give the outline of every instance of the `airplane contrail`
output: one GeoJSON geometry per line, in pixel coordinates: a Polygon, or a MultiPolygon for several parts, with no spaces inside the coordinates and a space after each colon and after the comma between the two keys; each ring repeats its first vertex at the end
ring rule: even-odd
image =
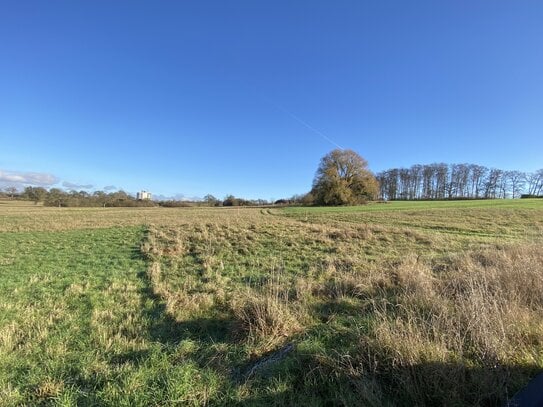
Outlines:
{"type": "Polygon", "coordinates": [[[282,111],[301,124],[330,143],[338,148],[343,150],[343,147],[342,147],[325,134],[312,126],[294,114],[283,107],[277,104],[270,101],[274,106],[282,111]]]}

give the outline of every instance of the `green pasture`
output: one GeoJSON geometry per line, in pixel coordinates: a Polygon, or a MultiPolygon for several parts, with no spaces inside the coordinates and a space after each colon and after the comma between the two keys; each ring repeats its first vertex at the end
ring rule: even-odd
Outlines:
{"type": "MultiPolygon", "coordinates": [[[[476,331],[456,346],[448,341],[454,326],[478,327],[489,336],[498,334],[479,320],[463,321],[472,302],[458,303],[441,288],[458,285],[451,270],[467,273],[506,273],[509,266],[520,274],[529,269],[534,291],[538,288],[537,272],[543,264],[539,255],[543,236],[543,200],[489,200],[485,201],[406,202],[374,203],[362,207],[255,209],[143,208],[123,209],[99,208],[71,210],[1,202],[0,210],[0,406],[53,405],[65,406],[286,405],[360,405],[433,405],[449,401],[451,405],[478,404],[499,405],[509,393],[522,387],[543,365],[542,321],[539,302],[503,293],[503,301],[516,304],[512,311],[501,310],[501,296],[489,305],[483,297],[480,307],[493,321],[508,321],[508,311],[522,316],[513,338],[506,335],[494,344],[480,343],[476,331]],[[296,346],[290,354],[253,376],[246,373],[289,343],[296,346]],[[418,375],[438,375],[444,386],[438,389],[418,375]],[[491,350],[493,363],[506,373],[488,367],[491,350]],[[449,386],[466,392],[446,394],[449,386]],[[386,341],[396,331],[398,344],[386,341]],[[417,391],[407,392],[402,386],[409,384],[417,391]],[[505,383],[491,381],[509,377],[505,383]],[[479,388],[472,380],[484,381],[479,388]]],[[[515,282],[489,274],[494,286],[522,290],[515,282]]]]}

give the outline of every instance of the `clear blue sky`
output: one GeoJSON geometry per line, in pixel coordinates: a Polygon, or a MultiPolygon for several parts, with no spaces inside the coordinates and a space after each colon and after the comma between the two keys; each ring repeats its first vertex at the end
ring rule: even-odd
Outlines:
{"type": "Polygon", "coordinates": [[[543,2],[499,0],[399,1],[141,1],[5,0],[0,3],[0,170],[6,179],[29,172],[52,174],[57,181],[100,188],[113,185],[131,192],[146,188],[156,194],[198,196],[211,193],[221,198],[229,193],[250,198],[277,198],[308,191],[320,158],[337,145],[355,150],[368,160],[373,171],[430,162],[469,162],[506,169],[535,170],[543,166],[543,2]]]}

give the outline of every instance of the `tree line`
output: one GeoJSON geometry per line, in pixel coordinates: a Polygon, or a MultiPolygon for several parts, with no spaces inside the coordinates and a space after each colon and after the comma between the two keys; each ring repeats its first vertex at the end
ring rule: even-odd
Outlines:
{"type": "Polygon", "coordinates": [[[228,195],[222,200],[208,193],[203,199],[195,201],[181,201],[177,200],[159,201],[157,205],[167,207],[177,207],[200,206],[218,207],[245,206],[262,206],[271,205],[274,203],[264,199],[247,199],[236,197],[233,195],[228,195]]]}
{"type": "Polygon", "coordinates": [[[543,169],[530,173],[518,171],[509,171],[472,164],[456,164],[435,163],[424,165],[414,165],[409,168],[395,168],[380,172],[376,176],[379,186],[379,194],[381,199],[388,200],[405,200],[460,199],[485,199],[531,197],[537,197],[543,194],[543,169]]]}
{"type": "Polygon", "coordinates": [[[14,187],[6,187],[3,192],[0,189],[0,196],[5,198],[32,201],[36,203],[42,203],[46,206],[61,207],[151,207],[155,206],[170,207],[211,206],[217,207],[224,206],[260,206],[274,204],[264,199],[256,199],[250,200],[237,197],[230,195],[221,200],[211,195],[207,195],[201,200],[161,200],[157,201],[149,200],[139,200],[122,190],[108,193],[103,191],[95,191],[91,193],[83,190],[79,191],[74,190],[70,191],[66,191],[58,188],[47,189],[43,187],[28,186],[23,191],[19,191],[14,187]]]}
{"type": "MultiPolygon", "coordinates": [[[[543,169],[530,173],[518,171],[509,171],[472,164],[454,164],[436,163],[424,165],[414,165],[409,168],[395,168],[383,171],[375,175],[369,170],[367,161],[354,151],[345,149],[335,149],[321,159],[310,193],[276,201],[274,205],[316,205],[321,206],[358,205],[374,199],[392,200],[485,199],[531,197],[543,197],[543,169]]],[[[107,193],[103,191],[88,192],[84,191],[65,191],[58,188],[46,189],[42,187],[27,186],[21,194],[13,187],[7,188],[4,195],[9,197],[41,202],[46,206],[71,207],[84,206],[88,207],[155,206],[173,207],[186,206],[259,206],[273,204],[264,199],[249,200],[229,195],[222,200],[208,194],[201,200],[194,201],[174,200],[161,201],[139,200],[123,191],[107,193]]]]}
{"type": "Polygon", "coordinates": [[[52,188],[48,190],[42,187],[27,186],[18,196],[17,198],[32,201],[36,203],[41,202],[46,206],[65,207],[136,207],[142,206],[147,207],[156,205],[153,201],[145,200],[138,200],[122,190],[108,193],[103,191],[97,191],[90,193],[84,190],[78,191],[67,191],[57,188],[52,188]]]}

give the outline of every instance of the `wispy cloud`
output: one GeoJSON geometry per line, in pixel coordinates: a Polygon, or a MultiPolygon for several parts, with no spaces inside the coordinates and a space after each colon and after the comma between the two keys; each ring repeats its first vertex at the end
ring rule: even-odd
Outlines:
{"type": "Polygon", "coordinates": [[[50,186],[59,182],[59,178],[53,175],[54,174],[45,173],[29,172],[11,171],[0,170],[0,182],[13,184],[16,186],[27,185],[50,186]]]}
{"type": "Polygon", "coordinates": [[[65,180],[62,184],[63,187],[74,190],[77,189],[91,189],[95,186],[94,185],[90,184],[79,184],[73,183],[66,181],[65,180]]]}
{"type": "Polygon", "coordinates": [[[117,187],[112,185],[109,185],[102,188],[104,189],[102,190],[107,191],[111,191],[119,189],[117,187]]]}

